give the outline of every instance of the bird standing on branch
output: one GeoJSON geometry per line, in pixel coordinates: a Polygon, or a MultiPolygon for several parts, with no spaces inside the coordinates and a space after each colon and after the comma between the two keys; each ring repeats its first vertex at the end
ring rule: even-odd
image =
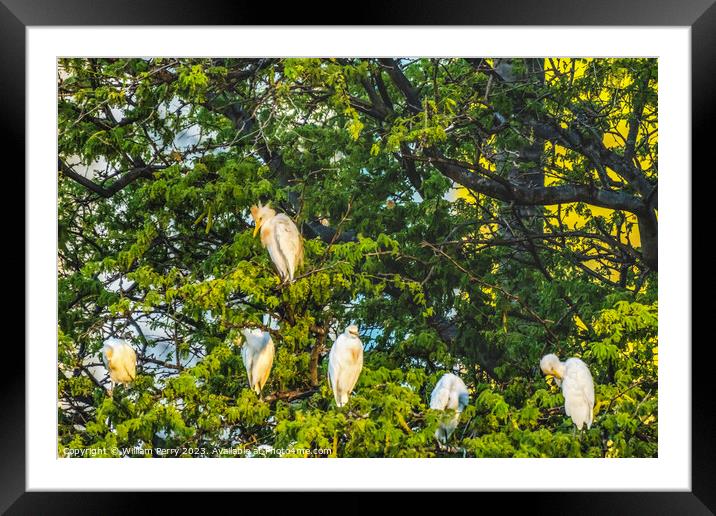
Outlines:
{"type": "Polygon", "coordinates": [[[115,384],[129,385],[136,378],[136,370],[137,358],[135,350],[125,341],[119,341],[117,342],[108,342],[104,344],[102,355],[104,364],[108,371],[110,379],[110,384],[109,395],[112,396],[115,384]]]}
{"type": "Polygon", "coordinates": [[[562,363],[555,354],[547,354],[540,360],[540,368],[544,374],[554,376],[558,386],[561,386],[565,402],[565,413],[571,417],[577,429],[581,430],[585,423],[589,430],[593,421],[593,412],[595,400],[593,379],[588,367],[580,358],[570,358],[562,363]]]}
{"type": "Polygon", "coordinates": [[[435,410],[448,411],[447,417],[443,417],[439,427],[435,432],[435,436],[441,448],[446,445],[450,437],[458,425],[461,413],[466,408],[469,403],[469,394],[466,386],[462,379],[451,373],[446,373],[440,379],[432,392],[430,402],[430,408],[435,410]]]}
{"type": "Polygon", "coordinates": [[[303,245],[302,238],[295,223],[284,213],[277,214],[269,205],[264,206],[260,205],[251,207],[251,215],[255,222],[254,238],[259,231],[262,245],[267,248],[270,256],[278,272],[282,282],[293,282],[295,270],[303,264],[303,245]]]}
{"type": "Polygon", "coordinates": [[[349,396],[356,384],[363,365],[363,347],[359,337],[358,327],[350,324],[341,335],[335,341],[329,353],[328,378],[338,407],[342,407],[347,404],[349,396]]]}
{"type": "Polygon", "coordinates": [[[241,349],[241,354],[246,370],[250,387],[259,397],[271,371],[275,350],[274,344],[269,333],[258,329],[244,329],[240,331],[244,337],[245,341],[241,349]]]}

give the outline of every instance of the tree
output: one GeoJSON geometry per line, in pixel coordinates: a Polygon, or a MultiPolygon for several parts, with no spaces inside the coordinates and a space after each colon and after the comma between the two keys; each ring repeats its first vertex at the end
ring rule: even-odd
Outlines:
{"type": "Polygon", "coordinates": [[[657,452],[657,62],[652,59],[61,59],[58,67],[59,153],[59,447],[103,449],[141,447],[158,456],[157,448],[191,447],[187,454],[234,455],[232,449],[289,449],[301,456],[307,449],[330,448],[333,456],[655,456],[657,452]],[[294,218],[304,236],[306,264],[291,285],[281,285],[266,252],[251,234],[250,206],[261,201],[294,218]],[[539,373],[539,358],[548,352],[585,359],[597,383],[594,427],[574,436],[556,385],[539,373]],[[331,340],[351,322],[358,323],[366,347],[365,366],[347,409],[336,409],[324,375],[331,340]],[[468,385],[472,398],[454,435],[456,451],[438,451],[433,436],[439,417],[427,408],[431,389],[445,371],[456,371],[468,385]],[[238,349],[242,327],[269,330],[278,350],[262,401],[249,389],[238,349]],[[104,340],[126,334],[139,353],[137,381],[109,398],[96,368],[104,340]]]}

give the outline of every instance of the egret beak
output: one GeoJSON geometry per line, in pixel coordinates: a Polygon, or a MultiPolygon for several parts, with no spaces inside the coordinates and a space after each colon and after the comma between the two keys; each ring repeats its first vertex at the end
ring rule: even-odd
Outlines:
{"type": "Polygon", "coordinates": [[[254,228],[253,234],[254,239],[258,233],[261,226],[259,223],[256,223],[255,230],[254,228]]]}

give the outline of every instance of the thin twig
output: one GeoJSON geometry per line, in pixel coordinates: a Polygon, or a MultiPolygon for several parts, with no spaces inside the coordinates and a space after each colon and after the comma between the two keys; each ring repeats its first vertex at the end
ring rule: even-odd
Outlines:
{"type": "Polygon", "coordinates": [[[549,322],[541,317],[524,302],[520,297],[510,293],[501,287],[487,282],[477,277],[472,274],[441,249],[426,241],[422,241],[421,246],[429,248],[448,259],[455,267],[466,275],[470,280],[483,286],[489,288],[499,291],[507,298],[517,302],[534,320],[542,325],[550,338],[555,344],[559,341],[558,337],[554,334],[549,326],[549,322]]]}

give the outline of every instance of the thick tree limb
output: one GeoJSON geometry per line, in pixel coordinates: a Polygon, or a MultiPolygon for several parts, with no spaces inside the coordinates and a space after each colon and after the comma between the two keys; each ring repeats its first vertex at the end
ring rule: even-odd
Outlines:
{"type": "MultiPolygon", "coordinates": [[[[506,202],[513,202],[518,205],[540,205],[545,206],[577,202],[583,202],[597,206],[626,211],[638,215],[646,214],[646,208],[640,199],[624,192],[600,189],[589,185],[575,184],[550,187],[526,187],[518,186],[513,183],[507,185],[494,179],[484,177],[452,161],[440,157],[437,151],[431,150],[433,156],[426,159],[442,173],[457,183],[472,190],[506,202]]],[[[484,171],[475,166],[475,169],[486,174],[492,175],[491,171],[484,171]]]]}
{"type": "Polygon", "coordinates": [[[538,137],[561,144],[592,159],[597,159],[604,166],[612,169],[633,186],[635,190],[645,198],[649,195],[654,187],[643,175],[641,171],[628,159],[607,148],[600,142],[571,127],[563,128],[555,121],[547,123],[533,120],[527,122],[538,137]]]}
{"type": "Polygon", "coordinates": [[[395,59],[379,59],[379,61],[384,67],[393,82],[405,97],[409,110],[414,113],[418,113],[422,111],[423,107],[418,91],[413,86],[404,74],[395,59]]]}
{"type": "Polygon", "coordinates": [[[109,198],[138,179],[143,178],[151,179],[154,171],[160,170],[166,168],[165,166],[155,165],[148,165],[131,169],[123,174],[121,178],[115,181],[110,186],[105,187],[76,172],[61,159],[58,159],[58,169],[67,177],[75,181],[94,193],[104,198],[109,198]]]}

